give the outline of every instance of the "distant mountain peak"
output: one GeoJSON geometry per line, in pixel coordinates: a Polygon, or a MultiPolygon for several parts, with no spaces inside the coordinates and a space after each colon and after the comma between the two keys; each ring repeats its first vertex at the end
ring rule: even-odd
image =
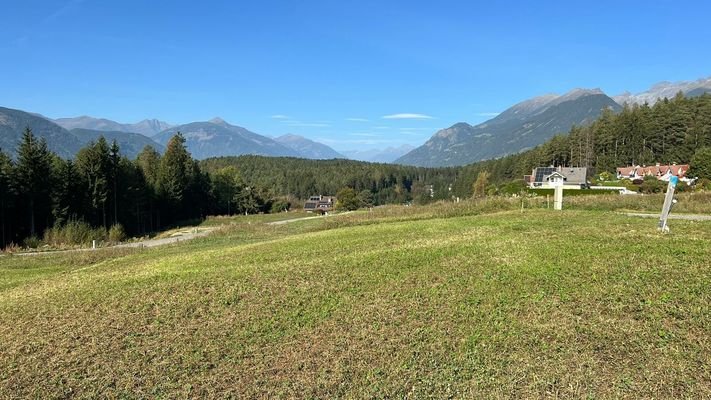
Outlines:
{"type": "Polygon", "coordinates": [[[311,159],[323,159],[346,158],[345,156],[326,145],[298,135],[288,133],[273,139],[278,143],[291,149],[298,153],[303,157],[311,159]]]}
{"type": "Polygon", "coordinates": [[[585,125],[596,119],[604,109],[620,110],[620,106],[599,89],[584,89],[578,88],[561,95],[546,95],[533,98],[518,103],[491,119],[475,126],[464,123],[458,123],[435,133],[425,144],[397,159],[395,163],[432,167],[462,165],[481,160],[498,157],[522,151],[543,143],[555,134],[567,133],[573,125],[585,125]]]}
{"type": "Polygon", "coordinates": [[[282,135],[275,138],[279,141],[286,140],[291,140],[306,139],[302,136],[289,133],[282,135]]]}
{"type": "Polygon", "coordinates": [[[586,88],[574,88],[563,95],[562,97],[575,98],[577,98],[586,95],[595,95],[604,94],[604,92],[599,88],[588,89],[586,88]]]}
{"type": "Polygon", "coordinates": [[[691,81],[679,81],[677,82],[663,81],[653,84],[649,89],[639,93],[635,93],[625,92],[612,97],[619,104],[645,104],[653,105],[659,100],[665,98],[672,98],[680,92],[686,95],[693,95],[697,93],[703,93],[711,91],[711,77],[707,77],[691,81]]]}
{"type": "Polygon", "coordinates": [[[171,124],[155,119],[145,119],[139,122],[132,124],[121,123],[103,118],[98,118],[82,115],[82,116],[71,118],[60,118],[52,121],[68,130],[77,129],[85,129],[103,131],[116,131],[134,133],[139,133],[146,136],[152,136],[172,126],[171,124]]]}
{"type": "Polygon", "coordinates": [[[224,126],[229,125],[225,120],[219,117],[215,117],[211,119],[208,122],[215,124],[224,126]]]}

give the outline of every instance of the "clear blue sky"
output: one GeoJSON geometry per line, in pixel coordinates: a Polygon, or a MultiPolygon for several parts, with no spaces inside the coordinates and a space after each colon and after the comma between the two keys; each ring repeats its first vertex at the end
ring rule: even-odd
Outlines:
{"type": "Polygon", "coordinates": [[[533,2],[415,1],[69,1],[3,0],[0,9],[0,105],[54,117],[89,115],[127,122],[155,117],[175,124],[220,117],[266,136],[293,133],[326,142],[338,149],[422,143],[438,129],[460,121],[477,123],[523,99],[550,92],[564,92],[576,87],[599,87],[612,96],[626,90],[638,92],[661,80],[692,80],[711,75],[711,1],[537,1],[533,2]],[[394,114],[421,114],[432,118],[383,119],[394,114]]]}

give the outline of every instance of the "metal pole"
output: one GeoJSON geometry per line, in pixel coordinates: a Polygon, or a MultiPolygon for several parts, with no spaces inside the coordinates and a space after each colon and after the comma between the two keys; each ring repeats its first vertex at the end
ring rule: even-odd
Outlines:
{"type": "Polygon", "coordinates": [[[664,233],[668,233],[669,229],[667,223],[668,217],[670,213],[673,202],[673,198],[676,186],[678,182],[678,177],[674,176],[671,176],[669,182],[659,222],[658,229],[664,233]]]}

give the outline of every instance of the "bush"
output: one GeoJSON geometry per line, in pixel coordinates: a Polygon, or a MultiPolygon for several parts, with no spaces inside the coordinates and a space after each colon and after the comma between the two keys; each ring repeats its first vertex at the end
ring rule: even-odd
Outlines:
{"type": "Polygon", "coordinates": [[[269,213],[278,213],[290,210],[291,204],[288,200],[282,198],[278,198],[273,200],[269,213]]]}
{"type": "Polygon", "coordinates": [[[697,190],[711,190],[711,181],[710,179],[702,178],[695,182],[694,189],[697,190]]]}
{"type": "Polygon", "coordinates": [[[44,242],[49,245],[55,247],[82,245],[89,244],[93,240],[97,240],[101,241],[106,239],[107,233],[104,228],[94,228],[84,221],[76,220],[71,220],[62,226],[57,226],[47,229],[44,234],[44,242]]]}
{"type": "Polygon", "coordinates": [[[644,180],[640,186],[640,192],[649,194],[653,193],[659,193],[664,191],[664,185],[665,183],[661,181],[654,176],[648,176],[650,175],[644,177],[644,180]]]}
{"type": "Polygon", "coordinates": [[[336,198],[337,198],[336,209],[341,210],[345,210],[349,211],[356,210],[360,207],[360,201],[354,189],[347,187],[338,191],[336,198]]]}
{"type": "Polygon", "coordinates": [[[108,241],[112,243],[118,243],[126,239],[126,234],[122,225],[120,224],[115,224],[110,227],[108,234],[108,241]]]}
{"type": "Polygon", "coordinates": [[[23,243],[26,248],[30,248],[35,249],[39,247],[41,243],[40,239],[36,236],[30,236],[26,238],[25,238],[23,242],[23,243]]]}

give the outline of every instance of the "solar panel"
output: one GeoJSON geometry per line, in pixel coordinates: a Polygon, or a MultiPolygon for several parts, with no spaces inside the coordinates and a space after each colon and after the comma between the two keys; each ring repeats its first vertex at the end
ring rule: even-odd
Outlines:
{"type": "Polygon", "coordinates": [[[556,167],[538,167],[540,168],[536,168],[535,174],[535,178],[534,182],[543,182],[545,176],[549,175],[556,171],[556,167]]]}

